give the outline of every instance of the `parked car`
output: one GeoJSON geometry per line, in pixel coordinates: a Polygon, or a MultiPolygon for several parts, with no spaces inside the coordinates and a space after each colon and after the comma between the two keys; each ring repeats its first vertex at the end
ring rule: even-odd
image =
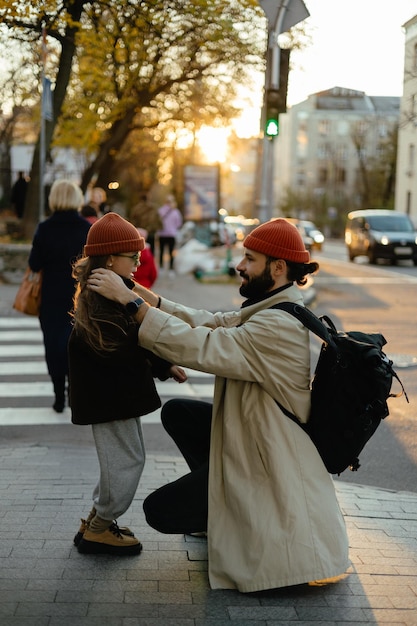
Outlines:
{"type": "Polygon", "coordinates": [[[351,211],[347,217],[345,232],[345,240],[349,258],[352,262],[357,256],[366,255],[371,263],[376,263],[377,259],[386,259],[395,265],[399,259],[412,259],[414,264],[417,265],[417,233],[413,224],[408,215],[393,210],[373,209],[351,211]]]}
{"type": "Polygon", "coordinates": [[[299,218],[287,218],[290,222],[294,224],[300,231],[302,235],[306,248],[310,251],[314,249],[319,251],[322,250],[323,244],[325,239],[323,234],[316,226],[312,221],[297,219],[299,218]]]}

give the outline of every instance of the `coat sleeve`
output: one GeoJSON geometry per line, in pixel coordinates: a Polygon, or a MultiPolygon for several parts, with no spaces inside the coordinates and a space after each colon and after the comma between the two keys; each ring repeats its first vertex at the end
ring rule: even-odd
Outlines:
{"type": "Polygon", "coordinates": [[[216,313],[185,306],[171,301],[165,298],[161,298],[161,303],[160,310],[170,314],[182,320],[192,327],[203,326],[213,329],[219,327],[236,327],[241,321],[241,317],[240,312],[216,313]]]}
{"type": "Polygon", "coordinates": [[[29,255],[28,264],[32,271],[38,272],[43,268],[44,264],[41,252],[41,247],[39,244],[39,227],[34,236],[31,250],[29,255]]]}
{"type": "Polygon", "coordinates": [[[201,326],[193,327],[188,323],[157,309],[150,309],[140,327],[139,338],[141,344],[171,362],[226,378],[258,383],[267,387],[269,377],[272,385],[276,386],[277,375],[284,379],[288,369],[302,368],[303,376],[309,367],[309,359],[307,355],[305,331],[298,321],[275,310],[268,309],[258,312],[243,325],[226,328],[221,326],[213,328],[201,326]],[[284,336],[286,341],[279,341],[284,336]]]}
{"type": "Polygon", "coordinates": [[[167,380],[170,376],[169,370],[172,365],[172,363],[156,355],[152,351],[146,350],[147,357],[150,363],[152,368],[152,375],[162,381],[167,380]]]}

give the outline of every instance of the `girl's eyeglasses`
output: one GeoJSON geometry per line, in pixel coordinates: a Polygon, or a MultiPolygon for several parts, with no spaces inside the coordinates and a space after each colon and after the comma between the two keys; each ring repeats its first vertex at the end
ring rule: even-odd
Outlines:
{"type": "Polygon", "coordinates": [[[140,257],[140,253],[136,253],[132,255],[120,254],[113,254],[113,256],[128,258],[132,260],[135,264],[139,264],[140,257]]]}

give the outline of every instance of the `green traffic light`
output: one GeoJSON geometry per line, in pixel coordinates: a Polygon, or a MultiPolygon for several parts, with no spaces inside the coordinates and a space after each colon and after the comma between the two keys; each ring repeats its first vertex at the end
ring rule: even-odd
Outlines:
{"type": "Polygon", "coordinates": [[[277,120],[275,119],[268,119],[266,123],[265,132],[268,137],[278,136],[279,132],[279,124],[277,120]]]}

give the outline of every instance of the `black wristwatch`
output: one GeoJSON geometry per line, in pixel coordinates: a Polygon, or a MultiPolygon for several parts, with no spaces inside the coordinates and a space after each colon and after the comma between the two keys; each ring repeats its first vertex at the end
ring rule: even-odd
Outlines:
{"type": "Polygon", "coordinates": [[[131,315],[135,315],[139,309],[141,305],[145,302],[142,298],[139,297],[133,301],[130,302],[125,305],[127,312],[131,315]]]}

